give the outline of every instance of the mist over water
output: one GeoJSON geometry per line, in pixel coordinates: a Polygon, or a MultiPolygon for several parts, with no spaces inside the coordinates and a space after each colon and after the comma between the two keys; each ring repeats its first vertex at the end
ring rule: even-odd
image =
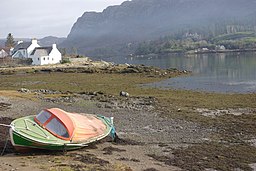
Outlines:
{"type": "Polygon", "coordinates": [[[180,70],[187,70],[192,71],[192,75],[183,77],[174,78],[166,80],[157,83],[147,84],[150,86],[167,89],[169,88],[182,89],[186,89],[200,91],[205,91],[227,93],[247,93],[256,92],[256,52],[245,52],[241,53],[231,53],[211,54],[185,55],[174,55],[152,56],[145,56],[142,58],[127,58],[122,61],[115,61],[121,63],[140,64],[156,66],[162,68],[176,68],[180,70]]]}

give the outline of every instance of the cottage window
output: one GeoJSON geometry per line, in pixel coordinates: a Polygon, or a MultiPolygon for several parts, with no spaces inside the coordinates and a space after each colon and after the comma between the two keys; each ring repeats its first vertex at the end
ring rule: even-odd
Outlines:
{"type": "Polygon", "coordinates": [[[38,62],[40,60],[38,57],[38,62]]]}
{"type": "Polygon", "coordinates": [[[52,62],[54,60],[52,57],[52,62]]]}
{"type": "Polygon", "coordinates": [[[46,59],[49,60],[49,57],[46,59]]]}
{"type": "Polygon", "coordinates": [[[42,59],[45,60],[45,57],[42,59]]]}

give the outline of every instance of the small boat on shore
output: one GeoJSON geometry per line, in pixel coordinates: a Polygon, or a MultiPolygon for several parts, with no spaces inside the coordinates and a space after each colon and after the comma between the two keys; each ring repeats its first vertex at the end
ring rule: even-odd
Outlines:
{"type": "Polygon", "coordinates": [[[22,151],[35,148],[35,149],[58,150],[72,150],[81,148],[87,146],[91,143],[102,139],[109,136],[114,139],[116,134],[115,129],[113,123],[113,118],[109,118],[101,115],[86,114],[70,113],[65,111],[58,108],[52,108],[43,110],[37,115],[28,116],[17,119],[11,122],[10,127],[10,132],[11,142],[17,151],[22,151]]]}

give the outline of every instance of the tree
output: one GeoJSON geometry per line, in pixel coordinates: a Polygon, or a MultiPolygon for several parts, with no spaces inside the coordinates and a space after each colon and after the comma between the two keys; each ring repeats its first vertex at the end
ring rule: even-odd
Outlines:
{"type": "Polygon", "coordinates": [[[7,39],[5,43],[5,46],[9,48],[14,47],[15,42],[13,37],[11,33],[9,33],[7,37],[7,39]]]}

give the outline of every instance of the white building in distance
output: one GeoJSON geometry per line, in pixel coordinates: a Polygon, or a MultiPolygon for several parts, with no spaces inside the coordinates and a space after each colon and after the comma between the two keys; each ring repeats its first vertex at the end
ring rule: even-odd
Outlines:
{"type": "Polygon", "coordinates": [[[33,60],[32,65],[42,65],[53,64],[60,63],[62,59],[62,56],[60,52],[57,48],[56,44],[53,44],[52,47],[36,47],[32,52],[30,56],[30,57],[33,60]]]}
{"type": "Polygon", "coordinates": [[[36,39],[32,39],[31,42],[28,42],[18,41],[17,44],[12,51],[12,57],[15,58],[29,58],[31,53],[32,53],[32,52],[36,47],[40,47],[40,46],[37,41],[36,39]]]}
{"type": "Polygon", "coordinates": [[[36,39],[32,39],[32,41],[31,42],[27,42],[19,41],[12,51],[12,58],[31,58],[33,62],[32,61],[32,65],[43,65],[60,63],[62,59],[62,56],[60,52],[57,48],[56,44],[54,44],[50,47],[41,47],[38,43],[36,39]]]}

